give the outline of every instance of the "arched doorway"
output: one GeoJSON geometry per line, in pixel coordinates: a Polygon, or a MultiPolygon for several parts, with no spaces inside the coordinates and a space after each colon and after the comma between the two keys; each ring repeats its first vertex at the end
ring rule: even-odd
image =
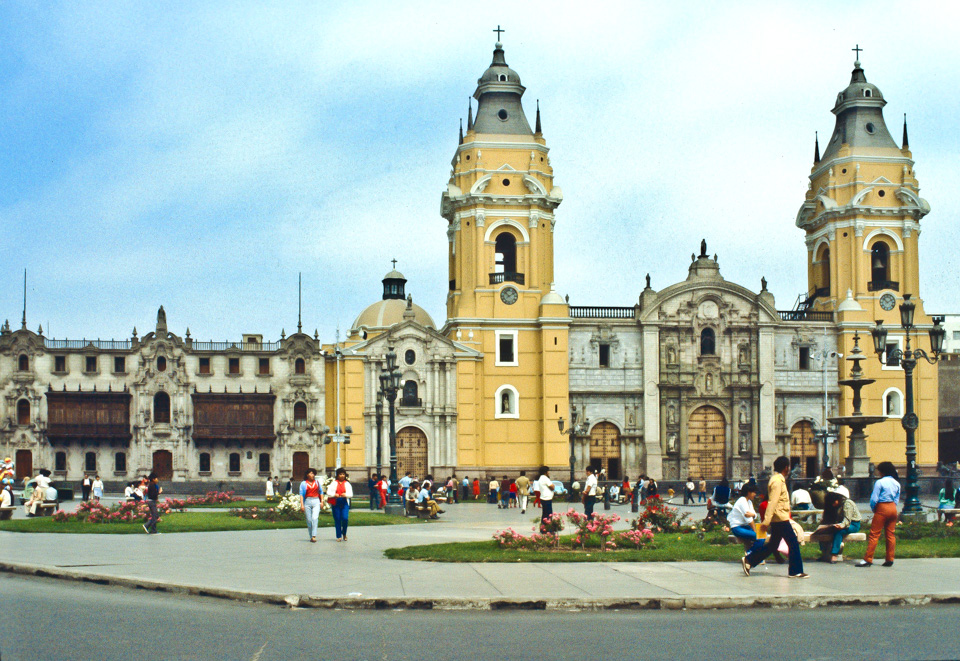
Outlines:
{"type": "Polygon", "coordinates": [[[817,443],[811,422],[807,420],[801,420],[791,427],[791,442],[790,446],[791,470],[799,463],[802,467],[802,476],[811,478],[816,476],[817,460],[817,443]]]}
{"type": "Polygon", "coordinates": [[[292,478],[294,481],[303,480],[306,472],[310,467],[309,456],[308,452],[299,451],[293,453],[292,470],[292,478]]]}
{"type": "Polygon", "coordinates": [[[612,422],[600,422],[593,427],[590,433],[590,466],[596,471],[605,470],[608,479],[619,480],[621,476],[620,431],[612,422]]]}
{"type": "Polygon", "coordinates": [[[398,474],[401,478],[409,470],[413,478],[421,479],[428,473],[427,448],[427,438],[424,432],[414,427],[405,427],[397,432],[397,444],[398,474]]]}
{"type": "Polygon", "coordinates": [[[25,478],[32,477],[33,469],[32,452],[29,450],[17,450],[15,456],[15,478],[17,481],[21,481],[25,478]]]}
{"type": "Polygon", "coordinates": [[[153,459],[152,472],[155,472],[160,481],[171,480],[173,476],[172,463],[172,452],[165,450],[158,450],[153,453],[153,459]]]}
{"type": "MultiPolygon", "coordinates": [[[[726,425],[724,416],[720,410],[711,406],[701,406],[691,413],[687,426],[688,440],[688,472],[695,480],[702,476],[708,479],[718,479],[725,476],[726,425]]],[[[682,479],[688,477],[681,474],[682,479]]]]}

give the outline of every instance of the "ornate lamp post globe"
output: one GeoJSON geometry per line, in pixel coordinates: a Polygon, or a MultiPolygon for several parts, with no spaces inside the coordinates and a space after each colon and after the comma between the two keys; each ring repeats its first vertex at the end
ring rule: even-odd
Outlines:
{"type": "Polygon", "coordinates": [[[904,371],[905,379],[905,412],[901,421],[906,434],[906,449],[907,471],[906,499],[903,512],[909,514],[918,514],[922,512],[922,506],[919,499],[919,473],[916,460],[917,454],[915,434],[919,424],[919,417],[914,410],[913,372],[920,358],[931,364],[936,364],[942,351],[946,332],[942,325],[943,317],[933,317],[933,325],[929,332],[931,350],[930,355],[921,348],[911,349],[911,333],[914,329],[915,302],[911,300],[911,294],[904,294],[903,301],[899,307],[901,319],[901,325],[905,332],[905,348],[892,347],[888,351],[887,338],[887,331],[881,320],[876,320],[875,326],[871,331],[876,352],[881,363],[886,364],[897,360],[904,371]]]}
{"type": "Polygon", "coordinates": [[[379,377],[383,395],[387,400],[389,407],[390,478],[390,488],[388,498],[388,503],[385,508],[386,513],[393,514],[404,514],[404,509],[399,497],[398,486],[398,473],[395,416],[395,403],[400,386],[401,376],[397,364],[397,356],[391,343],[385,356],[385,366],[379,377]]]}

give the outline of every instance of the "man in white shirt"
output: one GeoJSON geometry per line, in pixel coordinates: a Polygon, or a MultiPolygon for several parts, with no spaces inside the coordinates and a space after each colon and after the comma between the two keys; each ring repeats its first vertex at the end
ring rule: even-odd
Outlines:
{"type": "Polygon", "coordinates": [[[598,481],[593,468],[588,466],[586,469],[587,474],[582,493],[583,497],[584,511],[585,515],[591,519],[594,517],[594,508],[596,501],[596,497],[598,481]]]}
{"type": "Polygon", "coordinates": [[[812,500],[808,491],[804,489],[796,489],[791,495],[791,506],[793,510],[808,510],[813,509],[812,500]]]}
{"type": "Polygon", "coordinates": [[[540,494],[540,499],[542,507],[541,520],[549,518],[553,514],[552,502],[554,495],[555,487],[549,476],[549,467],[543,465],[540,469],[540,475],[537,481],[540,494]]]}

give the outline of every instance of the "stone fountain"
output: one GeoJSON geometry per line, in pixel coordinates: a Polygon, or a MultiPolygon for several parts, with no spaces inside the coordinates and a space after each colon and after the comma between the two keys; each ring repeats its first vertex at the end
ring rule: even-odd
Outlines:
{"type": "Polygon", "coordinates": [[[852,415],[828,418],[829,422],[838,426],[845,426],[850,428],[848,451],[846,461],[846,475],[850,477],[869,477],[870,458],[866,451],[866,436],[864,432],[865,427],[888,420],[887,416],[864,416],[861,410],[862,399],[861,392],[862,388],[875,382],[875,379],[863,378],[863,371],[859,363],[868,358],[859,347],[859,332],[854,335],[854,347],[851,353],[845,360],[853,362],[853,366],[850,371],[850,378],[838,380],[839,385],[852,387],[853,393],[853,405],[854,409],[852,415]]]}

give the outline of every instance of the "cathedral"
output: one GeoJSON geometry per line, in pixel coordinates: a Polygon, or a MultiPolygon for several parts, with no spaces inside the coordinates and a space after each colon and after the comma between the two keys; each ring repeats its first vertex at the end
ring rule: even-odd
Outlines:
{"type": "MultiPolygon", "coordinates": [[[[164,480],[217,484],[301,476],[307,467],[347,466],[355,478],[389,463],[389,407],[380,388],[387,356],[395,357],[401,381],[394,414],[400,473],[490,477],[551,465],[557,478],[593,465],[615,478],[643,473],[662,479],[745,477],[769,467],[780,454],[791,457],[797,475],[812,476],[826,464],[863,477],[870,461],[904,462],[904,377],[899,365],[865,360],[866,376],[876,381],[864,390],[863,412],[888,418],[870,429],[866,448],[850,448],[844,430],[830,427],[827,418],[853,413],[852,396],[837,383],[850,375],[848,357],[856,340],[872,355],[870,330],[878,319],[889,328],[888,349],[904,345],[896,305],[912,294],[920,343],[932,322],[919,295],[919,223],[931,207],[920,195],[904,123],[902,145],[897,147],[883,119],[884,97],[856,61],[849,84],[835,99],[836,127],[821,156],[819,143],[795,225],[805,233],[809,293],[789,310],[779,309],[763,278],[753,287],[726,281],[705,240],[693,246],[687,279],[656,290],[649,275],[635,302],[621,306],[572,306],[559,292],[554,270],[554,238],[564,194],[556,183],[538,109],[532,127],[521,101],[525,89],[498,41],[490,64],[479,79],[441,197],[440,213],[447,225],[449,276],[445,322],[440,326],[417,304],[396,267],[384,276],[382,297],[358,314],[345,338],[331,343],[301,331],[271,342],[249,334],[234,342],[205,342],[170,332],[162,306],[152,331],[121,340],[57,340],[28,329],[25,314],[17,331],[5,322],[0,337],[0,455],[14,457],[18,478],[46,466],[57,479],[74,480],[95,472],[108,482],[126,481],[153,470],[164,480]]],[[[915,372],[919,464],[928,468],[937,461],[938,375],[932,367],[915,372]]]]}

